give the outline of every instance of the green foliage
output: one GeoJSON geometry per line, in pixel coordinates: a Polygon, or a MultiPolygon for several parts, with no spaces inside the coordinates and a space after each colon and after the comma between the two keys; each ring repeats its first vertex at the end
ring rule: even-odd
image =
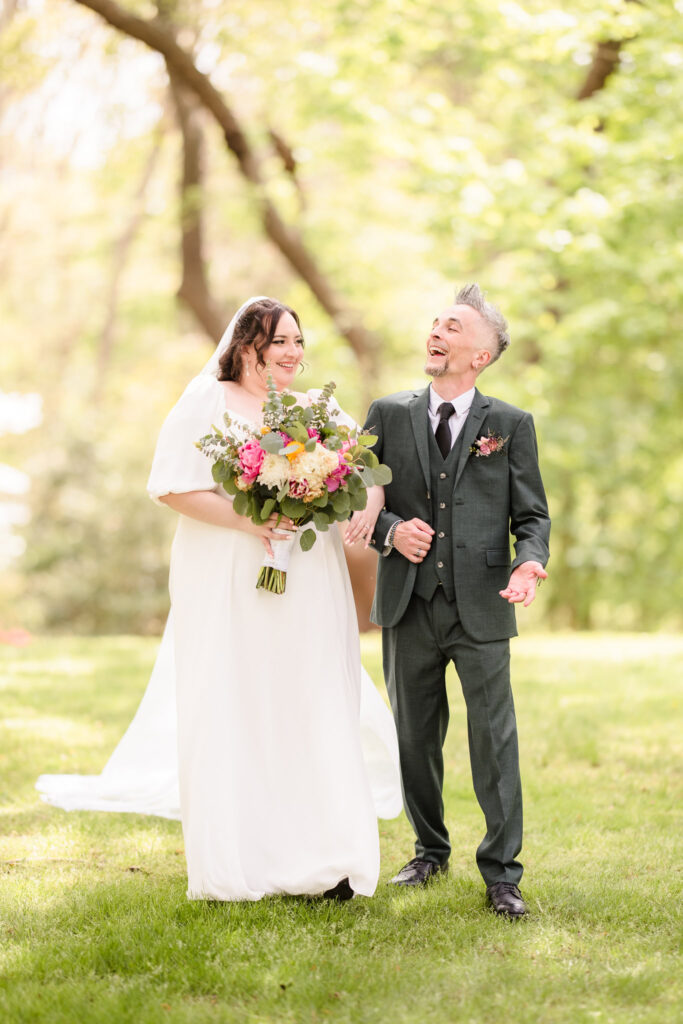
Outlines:
{"type": "MultiPolygon", "coordinates": [[[[469,0],[449,6],[435,0],[291,0],[284,18],[279,0],[199,0],[173,5],[176,21],[197,33],[197,47],[259,148],[268,193],[302,234],[340,293],[347,295],[382,342],[379,377],[369,380],[310,295],[263,239],[258,224],[258,196],[247,191],[213,126],[207,129],[206,236],[210,277],[227,318],[247,294],[275,294],[301,313],[309,363],[302,388],[334,377],[342,406],[363,422],[365,397],[422,384],[423,341],[434,312],[449,302],[455,284],[477,279],[511,320],[512,349],[481,377],[480,387],[534,413],[553,518],[551,577],[542,597],[554,625],[636,627],[681,626],[683,538],[677,512],[683,498],[683,435],[677,409],[683,384],[679,274],[681,223],[680,183],[683,31],[679,4],[610,2],[498,4],[497,0],[469,0]],[[619,62],[602,89],[583,102],[576,98],[599,40],[620,42],[619,62]],[[267,133],[274,125],[295,154],[295,173],[287,172],[267,133]]],[[[128,224],[153,142],[164,80],[159,64],[69,0],[40,10],[19,9],[0,35],[0,158],[4,170],[0,246],[0,364],[4,389],[40,390],[49,400],[46,427],[8,446],[8,457],[34,477],[26,556],[0,597],[0,610],[31,625],[85,629],[96,628],[153,628],[166,599],[163,563],[172,519],[144,502],[144,464],[164,414],[209,351],[190,318],[173,310],[179,270],[178,136],[165,121],[163,143],[118,292],[112,356],[98,372],[114,255],[128,224]],[[112,539],[111,493],[122,514],[112,539]],[[77,85],[94,106],[67,101],[77,85]],[[94,558],[105,557],[106,576],[95,569],[94,558]]]]}
{"type": "MultiPolygon", "coordinates": [[[[520,1024],[572,1024],[600,1020],[621,1024],[675,1024],[683,1010],[683,988],[679,965],[680,687],[681,639],[665,636],[569,636],[520,638],[513,654],[513,679],[520,730],[526,829],[523,890],[532,914],[513,926],[488,912],[473,855],[484,828],[472,789],[466,750],[467,718],[456,678],[449,678],[451,721],[445,747],[445,808],[453,845],[450,874],[422,892],[398,891],[386,883],[412,854],[411,830],[405,818],[380,822],[381,878],[375,897],[338,905],[288,896],[238,904],[188,902],[180,823],[145,816],[61,811],[41,803],[33,787],[37,772],[99,772],[129,722],[148,680],[157,642],[127,637],[42,640],[21,651],[0,649],[2,799],[0,935],[0,1017],[9,1024],[104,1024],[110,1022],[308,1022],[495,1024],[513,1014],[520,1024]]],[[[363,640],[363,662],[376,680],[382,679],[379,637],[373,634],[363,640]]]]}
{"type": "MultiPolygon", "coordinates": [[[[304,552],[310,550],[316,542],[316,534],[314,530],[307,528],[299,533],[299,539],[301,548],[304,552]]],[[[318,516],[319,519],[323,517],[318,516]]],[[[327,523],[325,527],[327,530],[327,523]]]]}

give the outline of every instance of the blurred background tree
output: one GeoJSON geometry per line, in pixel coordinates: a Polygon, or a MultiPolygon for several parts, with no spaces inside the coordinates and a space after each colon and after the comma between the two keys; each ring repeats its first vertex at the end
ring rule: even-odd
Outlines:
{"type": "MultiPolygon", "coordinates": [[[[683,40],[681,3],[577,0],[570,8],[545,0],[464,0],[453,10],[433,0],[130,0],[4,0],[0,5],[0,388],[43,396],[43,424],[24,434],[5,434],[0,461],[29,475],[28,523],[14,522],[26,546],[6,559],[0,593],[0,623],[83,632],[157,632],[167,612],[166,569],[174,517],[150,504],[143,491],[159,424],[241,301],[250,294],[273,294],[292,304],[303,315],[309,363],[303,387],[336,379],[342,404],[362,419],[370,395],[422,384],[422,347],[429,323],[460,283],[477,279],[510,318],[513,346],[481,380],[481,388],[534,412],[554,524],[550,580],[531,621],[551,626],[646,629],[681,627],[683,542],[677,521],[683,493],[683,438],[680,426],[680,179],[683,40]]],[[[0,494],[0,517],[11,515],[0,494]]]]}

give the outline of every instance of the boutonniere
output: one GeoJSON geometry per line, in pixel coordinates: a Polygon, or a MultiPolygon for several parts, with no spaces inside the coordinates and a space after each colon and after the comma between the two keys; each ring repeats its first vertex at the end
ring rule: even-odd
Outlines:
{"type": "Polygon", "coordinates": [[[476,440],[469,450],[476,457],[487,457],[502,452],[506,443],[509,439],[509,435],[504,438],[499,434],[489,430],[487,437],[483,436],[476,440]]]}

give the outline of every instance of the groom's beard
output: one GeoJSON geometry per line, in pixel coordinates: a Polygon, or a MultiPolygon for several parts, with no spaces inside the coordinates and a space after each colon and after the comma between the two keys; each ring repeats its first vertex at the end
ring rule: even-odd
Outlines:
{"type": "Polygon", "coordinates": [[[447,358],[442,364],[434,365],[427,361],[424,367],[424,372],[433,378],[440,377],[446,374],[449,368],[449,361],[447,358]]]}

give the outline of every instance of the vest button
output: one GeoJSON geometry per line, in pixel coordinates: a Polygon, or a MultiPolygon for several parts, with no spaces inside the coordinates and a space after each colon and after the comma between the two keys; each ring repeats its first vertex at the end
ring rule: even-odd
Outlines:
{"type": "Polygon", "coordinates": [[[446,503],[441,501],[439,505],[440,509],[445,509],[446,507],[446,503]]]}
{"type": "Polygon", "coordinates": [[[441,530],[438,534],[438,538],[442,539],[445,537],[445,533],[442,531],[441,530]]]}
{"type": "Polygon", "coordinates": [[[437,562],[437,567],[441,569],[444,567],[444,563],[442,561],[438,561],[440,562],[437,562]]]}
{"type": "Polygon", "coordinates": [[[440,479],[446,479],[447,475],[445,472],[441,472],[440,475],[440,479]]]}

